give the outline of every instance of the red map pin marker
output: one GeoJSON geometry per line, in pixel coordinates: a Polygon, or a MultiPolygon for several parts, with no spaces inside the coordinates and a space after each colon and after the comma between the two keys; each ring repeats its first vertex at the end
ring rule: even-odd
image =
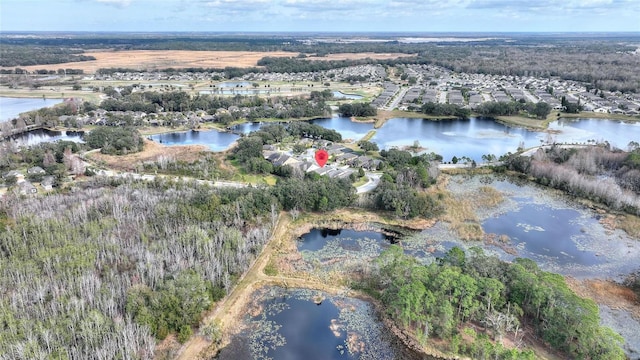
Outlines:
{"type": "Polygon", "coordinates": [[[327,161],[329,156],[326,150],[322,149],[315,151],[315,159],[318,164],[320,167],[324,167],[327,161]]]}

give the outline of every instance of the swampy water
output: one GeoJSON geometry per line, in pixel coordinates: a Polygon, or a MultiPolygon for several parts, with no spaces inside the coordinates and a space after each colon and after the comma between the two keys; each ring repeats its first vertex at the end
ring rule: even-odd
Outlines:
{"type": "MultiPolygon", "coordinates": [[[[453,176],[448,183],[449,191],[461,198],[471,198],[483,187],[491,187],[500,192],[505,199],[496,206],[488,208],[475,207],[475,213],[486,234],[484,241],[462,241],[446,222],[438,222],[431,228],[398,238],[390,238],[373,225],[370,230],[360,231],[349,229],[314,229],[300,237],[296,245],[302,258],[295,268],[304,271],[312,271],[321,278],[333,271],[351,271],[365,267],[393,242],[397,242],[408,254],[427,264],[442,256],[455,245],[466,250],[472,247],[480,247],[487,253],[508,261],[521,257],[533,259],[543,270],[584,279],[612,279],[620,281],[628,274],[637,270],[640,263],[640,243],[622,231],[608,228],[600,222],[602,215],[580,205],[562,193],[511,178],[491,176],[453,176]],[[494,241],[501,238],[506,242],[494,241]]],[[[625,340],[624,350],[631,356],[640,353],[640,333],[637,320],[631,318],[627,311],[601,306],[602,323],[622,335],[625,340]]]]}
{"type": "Polygon", "coordinates": [[[286,289],[279,287],[266,287],[257,291],[244,319],[243,329],[234,336],[230,345],[220,351],[219,360],[242,359],[330,360],[335,359],[390,359],[407,358],[402,355],[404,351],[394,345],[393,341],[377,318],[371,305],[365,301],[349,297],[305,289],[286,289]]]}

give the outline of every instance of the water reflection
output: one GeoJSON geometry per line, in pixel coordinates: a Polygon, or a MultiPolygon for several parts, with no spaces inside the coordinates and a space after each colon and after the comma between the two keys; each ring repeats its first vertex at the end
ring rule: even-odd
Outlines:
{"type": "Polygon", "coordinates": [[[83,139],[84,132],[80,131],[54,131],[46,129],[36,129],[10,137],[10,141],[15,141],[18,146],[33,146],[42,143],[60,141],[84,142],[83,139]]]}
{"type": "Polygon", "coordinates": [[[196,131],[176,132],[153,135],[149,136],[151,140],[156,141],[165,145],[203,145],[208,147],[213,151],[221,151],[225,150],[235,141],[240,137],[235,134],[213,130],[207,130],[205,131],[196,131]]]}
{"type": "Polygon", "coordinates": [[[0,122],[7,121],[16,118],[21,113],[46,107],[49,107],[61,103],[64,99],[53,99],[31,98],[22,98],[0,97],[0,122]]]}
{"type": "Polygon", "coordinates": [[[359,299],[331,295],[326,293],[304,289],[285,289],[277,287],[270,287],[259,290],[255,295],[252,307],[247,311],[250,315],[246,318],[247,330],[234,337],[231,344],[220,352],[218,359],[256,358],[321,360],[344,359],[395,359],[402,355],[401,351],[395,348],[390,339],[385,333],[381,324],[377,322],[371,305],[359,299]]]}

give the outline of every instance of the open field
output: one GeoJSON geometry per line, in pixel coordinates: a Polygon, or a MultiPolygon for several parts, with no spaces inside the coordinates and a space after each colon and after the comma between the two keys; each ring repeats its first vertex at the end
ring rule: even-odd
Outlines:
{"type": "Polygon", "coordinates": [[[266,56],[277,57],[294,57],[298,53],[286,52],[260,52],[238,51],[194,51],[172,50],[128,50],[126,51],[101,51],[87,52],[82,55],[94,56],[97,60],[56,64],[27,66],[21,68],[31,71],[40,69],[55,70],[63,68],[81,69],[86,73],[95,73],[98,68],[129,68],[143,71],[167,68],[183,68],[192,67],[213,68],[236,67],[249,67],[256,66],[258,60],[266,56]]]}
{"type": "Polygon", "coordinates": [[[201,153],[208,150],[205,146],[198,145],[176,146],[165,146],[150,140],[144,139],[145,146],[143,151],[126,155],[115,156],[102,154],[98,152],[91,153],[90,158],[100,164],[105,166],[109,169],[121,171],[135,171],[137,167],[142,165],[142,163],[150,161],[156,161],[161,157],[188,162],[192,162],[198,159],[201,153]]]}
{"type": "MultiPolygon", "coordinates": [[[[97,60],[89,61],[42,65],[25,66],[21,68],[31,71],[43,69],[54,70],[65,68],[82,69],[86,74],[94,73],[101,68],[128,68],[142,71],[169,68],[186,68],[191,67],[212,68],[239,67],[255,67],[260,59],[267,56],[272,57],[296,57],[298,53],[280,51],[274,52],[228,51],[196,51],[174,50],[128,50],[124,51],[89,51],[82,55],[94,56],[97,60]]],[[[311,60],[349,60],[370,58],[375,59],[393,59],[412,55],[393,53],[346,53],[344,54],[332,54],[322,57],[307,57],[311,60]]]]}

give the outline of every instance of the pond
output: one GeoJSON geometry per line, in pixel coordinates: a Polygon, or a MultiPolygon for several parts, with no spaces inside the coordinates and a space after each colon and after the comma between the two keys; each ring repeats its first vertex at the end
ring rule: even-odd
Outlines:
{"type": "Polygon", "coordinates": [[[278,92],[274,89],[256,88],[250,87],[252,88],[236,88],[230,87],[232,88],[212,88],[209,90],[200,90],[199,93],[205,95],[237,95],[235,94],[244,95],[249,95],[268,94],[274,92],[278,92]]]}
{"type": "Polygon", "coordinates": [[[179,132],[175,132],[152,135],[147,138],[168,146],[179,145],[203,145],[208,147],[213,151],[222,151],[227,149],[235,141],[240,137],[236,134],[214,130],[197,131],[191,130],[193,131],[179,132]]]}
{"type": "Polygon", "coordinates": [[[47,142],[63,141],[84,142],[83,139],[84,132],[80,131],[54,131],[46,129],[36,129],[10,137],[10,140],[14,142],[19,146],[31,146],[47,142]]]}
{"type": "Polygon", "coordinates": [[[39,109],[45,107],[49,107],[61,103],[64,99],[53,99],[31,98],[22,98],[0,97],[0,122],[2,122],[17,118],[20,113],[39,109]]]}
{"type": "Polygon", "coordinates": [[[215,85],[216,87],[223,88],[235,88],[248,87],[252,86],[252,83],[247,81],[225,81],[227,82],[222,82],[215,85]]]}
{"type": "Polygon", "coordinates": [[[363,265],[371,261],[396,241],[396,237],[384,234],[383,229],[372,229],[376,226],[371,226],[372,230],[337,229],[315,228],[300,237],[297,243],[297,248],[301,256],[302,261],[291,264],[301,271],[309,271],[315,273],[318,277],[328,276],[331,272],[336,270],[348,272],[354,270],[361,269],[363,265]]]}
{"type": "Polygon", "coordinates": [[[232,338],[232,342],[220,352],[218,359],[301,359],[310,360],[353,359],[389,359],[406,358],[401,350],[396,348],[381,323],[376,320],[372,306],[363,300],[306,289],[285,289],[278,287],[266,287],[257,291],[245,318],[244,330],[232,338]]]}
{"type": "Polygon", "coordinates": [[[300,253],[302,261],[291,263],[299,271],[311,271],[321,278],[336,270],[345,272],[360,270],[393,244],[397,244],[401,246],[406,254],[414,257],[425,263],[429,263],[437,258],[442,257],[452,248],[460,245],[454,241],[426,239],[420,232],[403,236],[397,235],[390,235],[388,231],[375,224],[367,224],[372,230],[337,229],[315,228],[301,236],[297,242],[297,248],[300,253]]]}
{"type": "Polygon", "coordinates": [[[340,91],[333,91],[332,93],[334,98],[336,99],[359,100],[363,98],[363,96],[355,94],[347,94],[340,91]]]}
{"type": "Polygon", "coordinates": [[[585,142],[589,140],[607,140],[614,146],[624,149],[630,141],[640,139],[640,123],[628,123],[599,119],[581,119],[571,120],[563,119],[551,123],[549,127],[552,133],[532,131],[522,128],[510,127],[489,118],[473,117],[465,120],[461,119],[436,121],[424,119],[396,118],[388,120],[376,133],[371,140],[384,149],[412,146],[416,140],[428,152],[434,152],[443,156],[444,161],[450,161],[454,157],[466,156],[478,162],[482,162],[482,155],[492,154],[498,157],[509,152],[516,152],[520,144],[527,148],[537,146],[546,141],[565,142],[585,142]]]}

